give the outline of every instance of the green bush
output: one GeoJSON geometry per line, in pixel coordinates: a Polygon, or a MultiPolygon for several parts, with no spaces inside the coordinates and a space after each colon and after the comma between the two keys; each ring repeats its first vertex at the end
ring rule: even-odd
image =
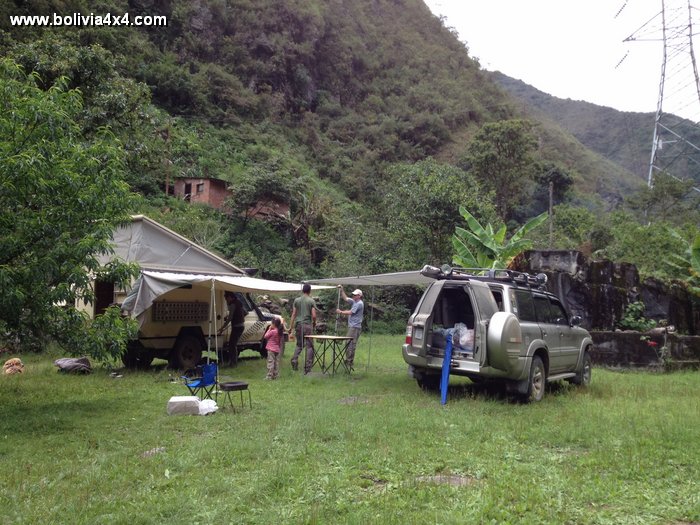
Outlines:
{"type": "Polygon", "coordinates": [[[623,315],[618,324],[621,329],[632,330],[643,332],[648,330],[657,326],[657,322],[648,318],[644,317],[645,307],[644,303],[641,301],[636,301],[627,306],[623,315]]]}

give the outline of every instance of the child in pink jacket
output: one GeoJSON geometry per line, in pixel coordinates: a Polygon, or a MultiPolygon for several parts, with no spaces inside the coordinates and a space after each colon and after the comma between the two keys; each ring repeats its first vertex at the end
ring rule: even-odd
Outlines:
{"type": "Polygon", "coordinates": [[[266,345],[267,353],[267,375],[265,379],[272,380],[279,378],[279,366],[280,356],[284,343],[284,325],[280,318],[275,317],[272,321],[272,323],[263,337],[267,341],[266,345]]]}

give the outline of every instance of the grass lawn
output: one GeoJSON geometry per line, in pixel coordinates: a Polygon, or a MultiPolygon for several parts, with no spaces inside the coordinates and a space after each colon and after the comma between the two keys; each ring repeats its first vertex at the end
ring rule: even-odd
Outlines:
{"type": "Polygon", "coordinates": [[[436,523],[671,524],[700,523],[700,373],[683,372],[668,374],[606,371],[595,367],[591,387],[582,389],[565,384],[548,390],[543,402],[527,406],[465,380],[453,379],[448,405],[441,407],[438,394],[423,393],[406,373],[399,336],[374,336],[368,366],[369,334],[363,334],[353,376],[303,376],[292,371],[289,362],[293,348],[288,343],[279,381],[264,381],[265,362],[247,351],[237,369],[223,369],[224,378],[248,380],[254,408],[220,410],[211,416],[167,416],[165,407],[170,396],[188,394],[184,386],[170,381],[178,374],[158,365],[148,372],[119,371],[122,377],[111,377],[108,369],[98,368],[89,376],[60,375],[51,362],[58,356],[23,355],[25,374],[0,377],[0,523],[52,524],[166,523],[211,524],[341,523],[376,524],[436,523]]]}

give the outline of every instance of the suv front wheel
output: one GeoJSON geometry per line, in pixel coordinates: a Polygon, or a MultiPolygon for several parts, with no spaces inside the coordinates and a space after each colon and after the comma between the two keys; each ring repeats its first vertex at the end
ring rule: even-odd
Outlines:
{"type": "Polygon", "coordinates": [[[577,372],[575,377],[569,380],[572,384],[585,386],[589,385],[591,381],[592,369],[592,362],[590,354],[587,350],[584,353],[582,361],[582,366],[577,372]]]}
{"type": "Polygon", "coordinates": [[[541,401],[544,396],[546,380],[546,371],[542,359],[538,356],[534,356],[531,365],[529,375],[527,392],[525,396],[525,402],[541,401]]]}

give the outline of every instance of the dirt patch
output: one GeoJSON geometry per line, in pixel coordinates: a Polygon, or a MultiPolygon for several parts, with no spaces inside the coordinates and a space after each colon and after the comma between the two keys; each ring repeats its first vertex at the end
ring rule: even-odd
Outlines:
{"type": "Polygon", "coordinates": [[[382,486],[387,484],[388,482],[387,480],[379,478],[376,477],[368,474],[364,475],[361,475],[360,478],[366,480],[370,481],[376,486],[382,486]]]}
{"type": "Polygon", "coordinates": [[[469,476],[438,474],[439,475],[425,476],[420,476],[416,478],[416,481],[420,483],[445,484],[452,486],[469,486],[474,484],[478,481],[476,478],[469,476]]]}
{"type": "Polygon", "coordinates": [[[356,396],[351,396],[349,397],[343,398],[339,400],[340,405],[341,404],[347,405],[360,404],[364,404],[369,403],[369,399],[356,396]]]}
{"type": "Polygon", "coordinates": [[[151,457],[158,454],[165,452],[165,447],[158,447],[151,449],[141,454],[141,458],[151,457]]]}

